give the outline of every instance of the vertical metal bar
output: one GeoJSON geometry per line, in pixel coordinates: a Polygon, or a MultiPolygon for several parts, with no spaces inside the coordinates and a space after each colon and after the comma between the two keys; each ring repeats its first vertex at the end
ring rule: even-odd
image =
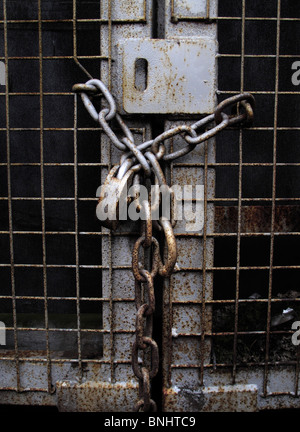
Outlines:
{"type": "Polygon", "coordinates": [[[108,87],[110,91],[112,82],[111,78],[112,62],[112,0],[108,0],[108,87]]]}
{"type": "Polygon", "coordinates": [[[206,3],[206,18],[209,19],[210,15],[210,0],[207,0],[206,3]]]}
{"type": "Polygon", "coordinates": [[[76,267],[75,271],[76,275],[76,303],[77,325],[78,356],[78,364],[80,375],[80,381],[82,378],[82,363],[81,340],[81,326],[80,303],[80,286],[79,263],[79,241],[78,218],[78,168],[77,145],[77,96],[75,93],[74,98],[74,200],[75,222],[75,257],[76,267]]]}
{"type": "Polygon", "coordinates": [[[205,312],[206,308],[205,302],[206,286],[206,277],[207,255],[207,211],[208,189],[208,147],[207,140],[204,144],[204,220],[205,222],[203,228],[203,261],[202,268],[203,266],[202,275],[202,288],[201,311],[201,328],[200,351],[201,356],[200,361],[200,385],[203,386],[204,374],[204,366],[205,344],[206,322],[205,312]]]}
{"type": "Polygon", "coordinates": [[[163,298],[164,296],[164,301],[163,305],[164,307],[163,314],[165,318],[162,323],[166,323],[168,327],[166,329],[167,331],[163,332],[164,339],[166,343],[164,347],[163,364],[164,364],[162,374],[163,372],[163,383],[164,387],[168,387],[172,385],[172,370],[171,366],[173,355],[173,339],[172,335],[173,321],[173,300],[174,282],[174,278],[175,277],[171,276],[168,281],[168,289],[164,289],[163,298]],[[166,311],[166,307],[168,308],[166,311]]]}
{"type": "Polygon", "coordinates": [[[300,347],[298,344],[297,351],[297,363],[295,369],[295,388],[294,392],[296,397],[300,396],[299,395],[299,384],[300,366],[300,347]]]}
{"type": "Polygon", "coordinates": [[[87,70],[83,66],[79,61],[77,57],[77,0],[73,0],[73,20],[72,18],[73,24],[73,57],[75,62],[80,68],[88,77],[90,79],[92,79],[93,78],[87,70]]]}
{"type": "MultiPolygon", "coordinates": [[[[234,328],[233,358],[232,382],[234,385],[236,378],[237,352],[237,339],[239,312],[239,299],[240,277],[240,263],[241,229],[242,200],[242,177],[243,147],[243,133],[241,128],[239,134],[239,174],[238,197],[238,218],[237,241],[237,254],[236,277],[235,309],[234,328]]],[[[244,89],[244,73],[245,43],[245,0],[242,0],[242,18],[241,41],[241,79],[240,92],[242,93],[244,89]]]]}
{"type": "MultiPolygon", "coordinates": [[[[77,94],[75,94],[74,97],[74,201],[75,223],[75,258],[76,268],[75,272],[76,276],[76,304],[77,326],[78,361],[79,375],[79,380],[82,381],[83,374],[82,363],[81,340],[81,327],[80,304],[80,286],[79,263],[79,242],[78,219],[78,167],[77,144],[77,94]]],[[[77,59],[77,7],[76,0],[73,0],[73,53],[74,59],[77,59]]]]}
{"type": "Polygon", "coordinates": [[[267,388],[269,368],[268,365],[269,359],[270,337],[271,309],[272,290],[273,280],[273,269],[274,247],[274,236],[276,209],[276,172],[277,150],[277,135],[278,113],[278,101],[279,79],[279,64],[280,42],[280,34],[281,0],[278,0],[277,7],[277,18],[276,41],[276,55],[275,78],[275,90],[274,113],[274,126],[273,149],[273,165],[272,192],[272,213],[271,220],[270,243],[270,255],[269,278],[268,300],[267,319],[266,350],[265,348],[265,365],[264,374],[263,393],[265,397],[267,394],[267,388]]]}
{"type": "Polygon", "coordinates": [[[47,277],[46,243],[45,236],[45,204],[44,181],[44,140],[43,121],[44,117],[43,108],[43,70],[42,47],[42,28],[41,5],[41,0],[38,0],[38,27],[39,49],[39,87],[40,109],[40,162],[41,184],[41,204],[42,226],[42,244],[43,266],[43,280],[44,302],[45,325],[46,335],[47,368],[48,391],[52,393],[51,374],[51,363],[49,341],[49,324],[48,320],[47,277]]]}
{"type": "MultiPolygon", "coordinates": [[[[115,378],[114,357],[115,359],[114,338],[114,308],[113,295],[112,272],[112,235],[110,230],[108,235],[109,249],[109,277],[110,295],[109,299],[110,313],[109,319],[110,327],[110,366],[111,382],[114,382],[115,378]]],[[[108,0],[108,63],[108,87],[111,91],[112,80],[111,79],[112,57],[112,1],[108,0]]],[[[108,167],[110,171],[112,165],[111,160],[111,146],[109,149],[109,154],[108,167]]]]}
{"type": "Polygon", "coordinates": [[[6,114],[6,139],[7,161],[7,172],[8,194],[9,231],[10,251],[11,280],[12,296],[13,319],[14,335],[15,360],[16,364],[16,373],[17,391],[21,390],[20,381],[20,373],[19,354],[17,332],[17,325],[16,302],[15,280],[14,261],[13,231],[12,208],[11,176],[10,147],[10,121],[9,98],[9,83],[8,79],[9,75],[8,70],[9,70],[8,61],[8,42],[7,19],[7,9],[6,0],[3,0],[4,31],[4,47],[5,63],[6,67],[5,71],[6,77],[5,98],[6,114]]]}
{"type": "MultiPolygon", "coordinates": [[[[203,210],[205,223],[201,233],[189,234],[183,228],[178,231],[179,254],[184,254],[184,248],[188,258],[192,253],[188,245],[198,250],[199,256],[199,264],[191,258],[192,264],[187,263],[184,269],[193,272],[191,277],[179,271],[174,278],[174,293],[172,297],[173,283],[167,288],[171,290],[169,299],[165,294],[164,311],[165,317],[170,313],[169,327],[165,332],[163,351],[164,364],[167,368],[164,380],[163,408],[168,411],[181,408],[185,405],[183,393],[177,397],[173,394],[174,388],[184,386],[190,389],[198,388],[203,385],[206,380],[206,369],[210,354],[210,342],[208,334],[211,330],[212,320],[211,307],[212,291],[212,281],[213,241],[210,231],[213,230],[214,211],[210,194],[214,196],[214,173],[209,168],[214,160],[214,151],[210,152],[212,147],[214,150],[215,140],[203,144],[202,150],[198,157],[198,163],[194,158],[188,159],[187,165],[186,178],[190,175],[189,170],[192,170],[193,177],[198,170],[203,186],[204,194],[203,210]],[[188,324],[189,318],[198,326],[194,331],[188,324]],[[192,298],[184,292],[186,284],[190,287],[192,298]],[[167,346],[169,334],[171,335],[169,344],[167,346]],[[181,299],[179,290],[183,290],[181,299]],[[185,277],[189,278],[190,282],[185,281],[185,277]],[[193,172],[194,167],[200,169],[193,172]],[[171,347],[171,354],[167,353],[171,347]],[[179,332],[176,326],[180,327],[179,332]],[[185,321],[187,326],[185,331],[185,321]],[[169,360],[169,365],[165,364],[169,360]]],[[[188,12],[188,1],[179,2],[178,9],[175,0],[167,0],[165,14],[165,38],[196,37],[204,34],[216,39],[216,25],[208,26],[205,20],[215,2],[199,2],[201,11],[200,16],[195,16],[196,8],[188,12]]],[[[184,159],[178,163],[172,164],[175,178],[178,169],[178,182],[184,182],[184,175],[180,172],[185,163],[184,159]]],[[[166,121],[166,127],[175,122],[174,118],[166,121]]],[[[179,255],[179,264],[181,259],[179,255]]],[[[193,2],[195,6],[197,2],[193,2]]]]}
{"type": "MultiPolygon", "coordinates": [[[[172,335],[173,323],[173,302],[174,280],[174,276],[173,275],[166,281],[164,281],[163,304],[163,325],[167,326],[163,332],[163,338],[162,340],[164,345],[162,350],[163,356],[162,360],[163,362],[163,386],[166,388],[172,385],[172,369],[171,367],[173,355],[173,339],[172,335]]],[[[174,175],[174,163],[172,162],[169,167],[170,179],[170,184],[173,185],[174,175]]],[[[173,137],[170,141],[170,151],[173,151],[173,137]]],[[[172,218],[174,218],[174,206],[171,206],[172,218]]]]}
{"type": "Polygon", "coordinates": [[[174,0],[171,0],[171,6],[170,17],[172,22],[173,22],[175,17],[174,6],[174,0]]]}

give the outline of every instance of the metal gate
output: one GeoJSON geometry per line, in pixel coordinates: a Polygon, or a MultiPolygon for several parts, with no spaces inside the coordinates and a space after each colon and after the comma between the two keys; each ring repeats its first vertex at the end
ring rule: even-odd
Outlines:
{"type": "MultiPolygon", "coordinates": [[[[135,334],[135,291],[131,265],[132,247],[139,234],[134,223],[122,225],[116,232],[101,227],[95,215],[96,191],[120,156],[100,127],[90,118],[72,86],[92,78],[101,78],[115,97],[117,104],[137,142],[141,143],[178,124],[190,124],[203,115],[213,111],[217,103],[232,95],[247,91],[256,98],[255,125],[242,129],[232,127],[195,148],[193,152],[167,165],[166,174],[170,184],[204,185],[204,227],[195,233],[186,232],[184,223],[177,223],[175,230],[178,252],[177,270],[167,282],[159,279],[156,284],[157,307],[154,328],[160,354],[160,372],[152,381],[152,392],[160,411],[237,411],[299,407],[299,349],[296,326],[300,319],[298,278],[299,272],[299,133],[298,47],[295,41],[299,26],[300,6],[292,0],[249,1],[209,0],[89,0],[37,0],[23,1],[3,0],[0,5],[0,62],[5,65],[5,75],[0,78],[0,267],[1,281],[0,304],[0,404],[56,405],[62,411],[132,411],[138,399],[138,384],[131,367],[131,347],[135,334]],[[184,59],[189,65],[188,72],[199,65],[193,55],[193,45],[201,44],[211,68],[208,83],[214,92],[195,104],[186,97],[185,87],[170,90],[166,85],[176,60],[165,62],[166,45],[187,47],[184,59]],[[147,65],[159,58],[160,73],[153,74],[147,65]],[[155,88],[149,99],[145,98],[147,85],[155,88]]],[[[182,146],[181,138],[177,136],[166,141],[168,150],[176,150],[182,146]]],[[[198,70],[194,71],[192,92],[198,89],[198,70]]],[[[102,100],[95,98],[95,106],[102,100]]]]}

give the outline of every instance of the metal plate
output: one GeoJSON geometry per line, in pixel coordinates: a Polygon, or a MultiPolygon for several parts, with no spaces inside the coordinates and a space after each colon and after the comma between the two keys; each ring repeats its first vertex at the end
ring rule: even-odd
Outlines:
{"type": "Polygon", "coordinates": [[[64,412],[119,412],[121,411],[130,412],[136,401],[138,387],[137,383],[125,382],[111,384],[111,383],[95,381],[90,381],[80,384],[74,381],[61,381],[56,383],[57,399],[57,404],[59,411],[64,412]]]}
{"type": "Polygon", "coordinates": [[[199,114],[211,112],[215,105],[215,73],[216,41],[209,38],[196,38],[192,39],[180,38],[174,40],[146,39],[134,39],[123,41],[120,46],[123,50],[123,108],[128,113],[174,113],[199,114]],[[136,86],[137,73],[136,64],[137,59],[143,59],[148,63],[145,72],[145,90],[139,90],[136,86]]]}
{"type": "Polygon", "coordinates": [[[171,411],[196,412],[200,411],[209,412],[215,412],[219,411],[224,412],[252,412],[257,411],[257,402],[258,390],[256,385],[234,385],[216,386],[197,388],[198,389],[173,387],[164,391],[168,405],[167,411],[171,411]],[[177,405],[179,400],[181,401],[180,406],[177,405]]]}

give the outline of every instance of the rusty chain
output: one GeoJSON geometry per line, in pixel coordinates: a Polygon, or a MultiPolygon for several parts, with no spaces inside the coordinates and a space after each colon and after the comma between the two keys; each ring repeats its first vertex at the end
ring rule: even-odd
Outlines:
{"type": "MultiPolygon", "coordinates": [[[[154,176],[155,185],[164,186],[172,195],[172,190],[168,186],[160,164],[161,160],[170,162],[189,153],[199,144],[213,137],[225,128],[238,124],[242,126],[250,124],[253,119],[254,97],[248,93],[244,93],[233,96],[225,100],[218,105],[214,113],[209,115],[190,125],[182,125],[176,126],[164,132],[155,138],[138,145],[134,144],[134,138],[129,128],[117,112],[115,100],[103,82],[97,79],[92,79],[84,84],[77,84],[73,86],[73,91],[80,94],[85,107],[93,119],[98,122],[115,147],[123,152],[119,164],[111,169],[102,188],[97,208],[101,210],[106,205],[105,199],[113,200],[115,204],[114,214],[109,214],[107,220],[101,222],[103,226],[115,230],[118,225],[119,196],[131,181],[133,185],[140,185],[141,177],[148,178],[154,176]],[[166,155],[164,141],[179,134],[184,138],[186,145],[182,148],[166,155]],[[101,94],[105,97],[108,107],[103,109],[98,113],[92,102],[93,96],[101,94]],[[114,118],[125,136],[119,138],[108,124],[114,118]],[[231,107],[237,112],[229,116],[224,111],[231,107]],[[213,128],[207,128],[214,122],[213,128]]],[[[151,210],[149,201],[144,199],[141,203],[138,198],[134,203],[143,215],[143,223],[141,235],[135,242],[132,253],[132,269],[135,280],[136,323],[135,340],[132,346],[132,369],[139,382],[139,399],[135,406],[135,411],[156,411],[157,407],[155,401],[151,399],[151,379],[155,377],[158,372],[159,364],[159,352],[157,344],[153,338],[153,318],[155,311],[155,300],[154,279],[156,275],[168,278],[172,273],[176,264],[177,254],[176,240],[173,230],[173,222],[161,217],[158,222],[151,219],[151,210]],[[166,251],[164,263],[161,257],[159,241],[153,235],[154,227],[163,232],[166,240],[166,251]],[[150,347],[151,364],[150,368],[139,361],[139,351],[144,351],[150,347]],[[151,268],[147,270],[140,260],[141,248],[151,256],[151,268]]],[[[130,204],[127,199],[126,205],[130,204]]],[[[160,204],[159,199],[156,205],[160,204]]]]}
{"type": "Polygon", "coordinates": [[[136,242],[133,249],[132,258],[132,266],[135,279],[135,295],[137,312],[136,319],[136,337],[132,347],[132,366],[134,374],[139,380],[139,400],[135,407],[136,412],[143,408],[143,412],[150,411],[157,411],[157,407],[155,401],[151,399],[151,387],[150,380],[157,374],[159,365],[159,354],[158,347],[152,336],[153,330],[153,319],[155,307],[154,278],[159,270],[159,263],[160,259],[158,242],[156,238],[152,236],[152,225],[150,209],[150,205],[148,201],[143,201],[141,205],[141,211],[144,211],[146,215],[145,225],[142,229],[141,236],[136,242]],[[148,270],[139,262],[139,251],[141,245],[145,250],[150,248],[154,244],[154,250],[152,264],[152,268],[148,270]],[[139,366],[139,350],[144,351],[149,347],[151,351],[151,367],[150,371],[146,366],[139,366]]]}

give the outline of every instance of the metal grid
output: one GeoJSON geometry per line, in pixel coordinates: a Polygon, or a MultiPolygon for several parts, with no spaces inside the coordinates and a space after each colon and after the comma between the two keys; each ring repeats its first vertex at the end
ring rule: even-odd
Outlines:
{"type": "MultiPolygon", "coordinates": [[[[46,362],[47,368],[47,387],[43,388],[32,386],[26,386],[26,391],[44,391],[53,392],[51,362],[78,361],[79,368],[82,372],[82,360],[80,308],[80,300],[101,302],[101,297],[92,298],[80,296],[79,285],[79,255],[78,200],[78,167],[77,148],[77,109],[75,100],[74,119],[74,126],[57,128],[45,127],[44,100],[47,96],[74,96],[69,92],[45,92],[43,79],[44,61],[74,59],[78,62],[77,54],[76,3],[73,2],[73,15],[70,19],[63,20],[51,19],[43,19],[43,15],[42,2],[38,1],[32,14],[37,15],[37,19],[21,20],[22,14],[16,19],[9,19],[9,12],[13,15],[13,10],[8,11],[8,3],[3,1],[3,12],[4,44],[4,59],[6,66],[6,82],[9,82],[10,65],[13,60],[38,60],[38,74],[35,78],[38,84],[37,92],[30,91],[10,92],[7,84],[5,93],[6,113],[6,129],[7,157],[7,173],[8,197],[1,200],[7,200],[9,223],[9,230],[0,232],[9,236],[10,264],[1,264],[1,268],[10,266],[12,291],[11,295],[1,296],[1,300],[10,300],[12,304],[13,325],[7,328],[8,332],[13,331],[14,347],[13,353],[6,353],[1,359],[15,362],[16,378],[14,386],[5,386],[1,389],[21,391],[24,387],[20,381],[20,365],[22,361],[39,363],[46,362]],[[43,25],[50,23],[60,23],[70,22],[73,26],[73,55],[43,56],[43,25]],[[69,131],[74,134],[74,162],[58,163],[45,162],[44,139],[46,132],[53,131],[69,131]],[[32,163],[15,163],[11,161],[11,134],[17,131],[38,131],[40,140],[40,161],[32,163]],[[38,127],[12,127],[10,106],[14,97],[38,96],[40,122],[38,127]],[[59,166],[70,167],[74,174],[74,197],[57,197],[45,192],[45,168],[59,166]],[[60,202],[62,201],[71,201],[74,206],[74,231],[50,230],[46,228],[46,202],[60,202]],[[13,203],[24,201],[37,201],[41,207],[41,230],[18,230],[14,229],[13,210],[13,203]],[[9,50],[9,31],[12,25],[18,25],[20,29],[29,23],[35,24],[33,43],[38,47],[38,55],[10,55],[9,50]],[[12,180],[15,174],[11,172],[15,167],[37,167],[40,171],[40,193],[36,193],[34,197],[23,195],[15,196],[12,187],[12,180]],[[48,294],[47,273],[51,269],[75,269],[76,295],[66,297],[52,296],[48,294]],[[64,244],[66,236],[74,241],[75,251],[75,264],[48,264],[46,246],[48,236],[59,236],[60,241],[64,244]],[[18,295],[15,280],[15,271],[20,268],[42,268],[43,292],[40,296],[33,295],[34,290],[27,295],[18,295]],[[76,302],[77,325],[72,328],[65,328],[61,326],[54,328],[49,324],[49,304],[52,301],[76,302]],[[14,243],[17,235],[25,236],[23,242],[30,241],[29,236],[38,236],[42,241],[42,255],[40,264],[32,262],[24,264],[15,258],[14,243]],[[53,351],[51,354],[50,333],[63,332],[64,338],[68,337],[66,332],[73,332],[77,334],[77,344],[78,354],[77,359],[63,359],[53,358],[53,351]],[[28,300],[35,303],[39,301],[44,310],[44,325],[30,327],[19,324],[17,309],[17,302],[28,300]],[[35,353],[33,349],[29,353],[19,348],[18,338],[21,332],[41,332],[45,337],[45,350],[35,353]]],[[[92,332],[101,332],[100,329],[86,329],[92,332]]],[[[87,58],[81,55],[80,60],[87,58]]],[[[36,336],[30,336],[34,341],[36,336]]],[[[101,59],[100,55],[95,57],[101,59]]]]}
{"type": "MultiPolygon", "coordinates": [[[[166,301],[171,318],[168,336],[169,364],[165,380],[166,389],[182,385],[181,395],[187,398],[186,406],[193,406],[184,389],[196,390],[200,386],[213,386],[255,383],[264,401],[259,403],[262,408],[292,406],[299,395],[299,349],[291,343],[291,320],[284,325],[272,326],[272,318],[289,307],[296,312],[294,320],[299,319],[299,295],[297,283],[299,269],[296,250],[299,240],[299,193],[297,189],[299,168],[299,155],[295,145],[289,145],[286,153],[284,147],[287,142],[297,139],[295,133],[299,128],[299,118],[290,111],[296,111],[299,103],[299,91],[291,83],[291,64],[300,56],[293,38],[299,18],[300,8],[293,2],[277,0],[266,2],[241,0],[237,2],[225,1],[219,2],[218,16],[210,16],[210,20],[217,23],[219,47],[218,63],[219,89],[217,93],[219,102],[230,95],[246,91],[253,94],[257,101],[254,126],[238,131],[226,130],[216,139],[216,160],[211,153],[212,142],[205,146],[201,159],[172,164],[171,171],[179,167],[189,169],[198,167],[203,170],[205,226],[202,233],[194,235],[199,237],[200,265],[187,265],[181,268],[187,279],[180,286],[182,290],[190,289],[191,282],[186,275],[198,273],[198,284],[192,290],[200,289],[201,298],[185,300],[178,298],[178,291],[174,294],[175,276],[170,288],[170,295],[166,301]],[[199,305],[200,329],[171,335],[177,319],[173,308],[199,305]],[[183,347],[181,358],[187,361],[178,361],[178,348],[175,342],[181,336],[181,347],[192,346],[195,354],[188,355],[183,347]],[[211,191],[214,169],[216,186],[215,193],[211,191]],[[214,212],[214,228],[208,223],[214,212]],[[211,274],[213,278],[213,297],[211,297],[211,274]],[[211,263],[212,242],[215,262],[211,263]],[[270,396],[288,396],[276,400],[270,396]]],[[[169,392],[166,404],[168,411],[175,407],[178,390],[169,392]]],[[[204,17],[181,17],[181,21],[200,23],[204,17]]],[[[177,234],[177,238],[185,238],[187,234],[177,234]]],[[[208,405],[213,409],[213,400],[208,405]]],[[[194,248],[189,254],[196,253],[194,248]]]]}
{"type": "MultiPolygon", "coordinates": [[[[218,233],[222,236],[233,236],[236,240],[236,266],[225,266],[235,271],[235,298],[231,300],[234,311],[234,332],[227,332],[233,339],[232,372],[232,382],[235,384],[238,364],[246,364],[251,367],[264,366],[263,396],[275,394],[268,390],[270,368],[276,365],[294,365],[294,388],[283,388],[275,393],[299,396],[299,350],[292,346],[290,339],[291,332],[291,322],[284,328],[271,327],[271,321],[277,310],[289,307],[299,310],[299,297],[297,293],[294,298],[288,298],[286,287],[276,284],[276,270],[285,270],[285,278],[289,280],[288,272],[299,268],[296,257],[291,255],[286,260],[280,252],[280,248],[290,248],[298,239],[299,227],[288,222],[287,214],[296,214],[298,208],[280,206],[283,202],[287,205],[299,200],[296,189],[288,187],[289,180],[278,174],[281,167],[285,167],[285,175],[288,176],[286,167],[298,167],[298,162],[287,162],[287,158],[278,152],[279,131],[290,131],[298,128],[299,122],[290,123],[289,114],[283,114],[289,101],[281,95],[292,95],[290,102],[297,108],[299,91],[287,91],[283,88],[291,87],[289,77],[284,77],[288,82],[280,81],[280,72],[284,66],[281,59],[296,58],[289,35],[284,34],[281,26],[299,21],[299,9],[289,2],[275,1],[269,3],[268,8],[261,9],[257,1],[252,4],[243,0],[240,5],[241,17],[225,16],[223,20],[237,20],[240,24],[240,53],[236,54],[220,51],[220,58],[238,58],[240,62],[240,91],[248,91],[255,95],[259,106],[267,106],[270,96],[273,100],[273,124],[263,125],[268,114],[261,112],[258,106],[256,123],[252,129],[253,139],[263,145],[272,143],[273,148],[269,155],[273,158],[268,162],[264,162],[265,152],[256,148],[252,155],[255,162],[246,162],[245,145],[246,132],[240,131],[238,135],[238,163],[228,162],[228,166],[236,166],[238,170],[238,196],[234,195],[219,201],[228,200],[237,202],[237,212],[236,216],[237,232],[218,233]],[[238,359],[239,336],[252,334],[264,339],[262,358],[252,361],[238,359]],[[267,271],[268,275],[267,288],[260,287],[262,276],[257,274],[253,280],[258,282],[257,287],[262,290],[260,299],[245,299],[246,292],[241,283],[242,273],[248,271],[267,271]],[[271,71],[273,90],[263,88],[264,82],[253,87],[253,71],[249,70],[249,61],[262,61],[273,58],[272,66],[267,68],[267,72],[271,71]],[[270,30],[272,43],[268,46],[270,55],[263,44],[251,47],[249,40],[252,30],[255,35],[255,26],[259,27],[260,35],[263,30],[258,25],[269,26],[271,21],[273,25],[270,30]],[[259,304],[264,317],[262,329],[254,330],[256,326],[250,322],[248,331],[240,331],[244,321],[250,319],[243,314],[250,313],[259,304]],[[274,357],[274,351],[282,342],[281,335],[288,338],[292,355],[289,361],[274,357]],[[267,265],[259,265],[251,255],[256,254],[259,247],[265,247],[267,265]],[[250,188],[251,175],[247,169],[264,170],[256,177],[260,181],[250,188]],[[257,217],[257,204],[260,210],[268,213],[265,223],[257,217]],[[254,242],[248,256],[245,245],[248,239],[254,242]],[[271,177],[270,186],[267,194],[263,183],[271,177]],[[261,238],[267,239],[268,246],[261,246],[261,238]],[[249,220],[253,222],[253,226],[247,227],[247,210],[249,220]],[[266,140],[263,134],[266,130],[271,131],[266,140]],[[291,10],[298,15],[290,17],[291,10]],[[245,307],[241,313],[240,310],[244,303],[245,307]]],[[[290,280],[292,288],[296,286],[295,272],[290,280]]],[[[233,92],[221,88],[219,94],[228,94],[233,92]]],[[[256,341],[255,336],[251,336],[253,345],[256,341]]],[[[284,348],[281,353],[284,359],[285,355],[284,348]]],[[[214,270],[222,270],[221,266],[214,270]]],[[[285,279],[280,278],[283,285],[285,279]]],[[[221,35],[223,29],[219,28],[221,35]]]]}
{"type": "MultiPolygon", "coordinates": [[[[121,25],[134,28],[137,24],[145,25],[147,21],[146,1],[140,2],[141,16],[128,12],[128,18],[112,8],[112,2],[90,2],[78,1],[58,2],[34,1],[27,5],[15,5],[3,0],[0,21],[4,49],[0,58],[6,65],[6,88],[0,95],[6,116],[1,119],[1,152],[7,160],[1,163],[1,183],[7,176],[7,188],[3,186],[0,201],[4,216],[1,220],[2,253],[0,266],[5,287],[0,295],[2,320],[6,323],[8,345],[0,351],[4,373],[12,370],[12,378],[2,380],[0,390],[55,393],[55,381],[65,376],[63,364],[73,364],[76,371],[68,376],[81,380],[88,375],[88,365],[92,369],[94,364],[99,366],[91,376],[100,373],[107,382],[114,382],[116,366],[126,364],[131,371],[130,355],[114,359],[119,350],[115,345],[115,333],[129,335],[134,329],[116,329],[115,310],[118,304],[134,304],[133,295],[115,295],[112,285],[113,271],[129,271],[131,265],[113,262],[112,254],[113,242],[111,233],[106,230],[101,231],[94,217],[95,209],[95,194],[103,176],[111,166],[114,155],[107,151],[108,146],[99,129],[90,120],[71,91],[74,82],[84,82],[92,75],[101,76],[111,89],[112,48],[113,26],[121,25]],[[30,150],[23,150],[17,136],[22,136],[30,150]],[[109,325],[103,325],[102,308],[109,325]],[[25,78],[19,75],[22,68],[26,73],[25,78]],[[24,41],[12,42],[21,35],[24,41]],[[28,212],[32,219],[32,224],[27,222],[28,212]]],[[[145,140],[145,127],[133,127],[131,132],[145,140]]],[[[134,236],[134,232],[115,234],[120,237],[134,236]]]]}

